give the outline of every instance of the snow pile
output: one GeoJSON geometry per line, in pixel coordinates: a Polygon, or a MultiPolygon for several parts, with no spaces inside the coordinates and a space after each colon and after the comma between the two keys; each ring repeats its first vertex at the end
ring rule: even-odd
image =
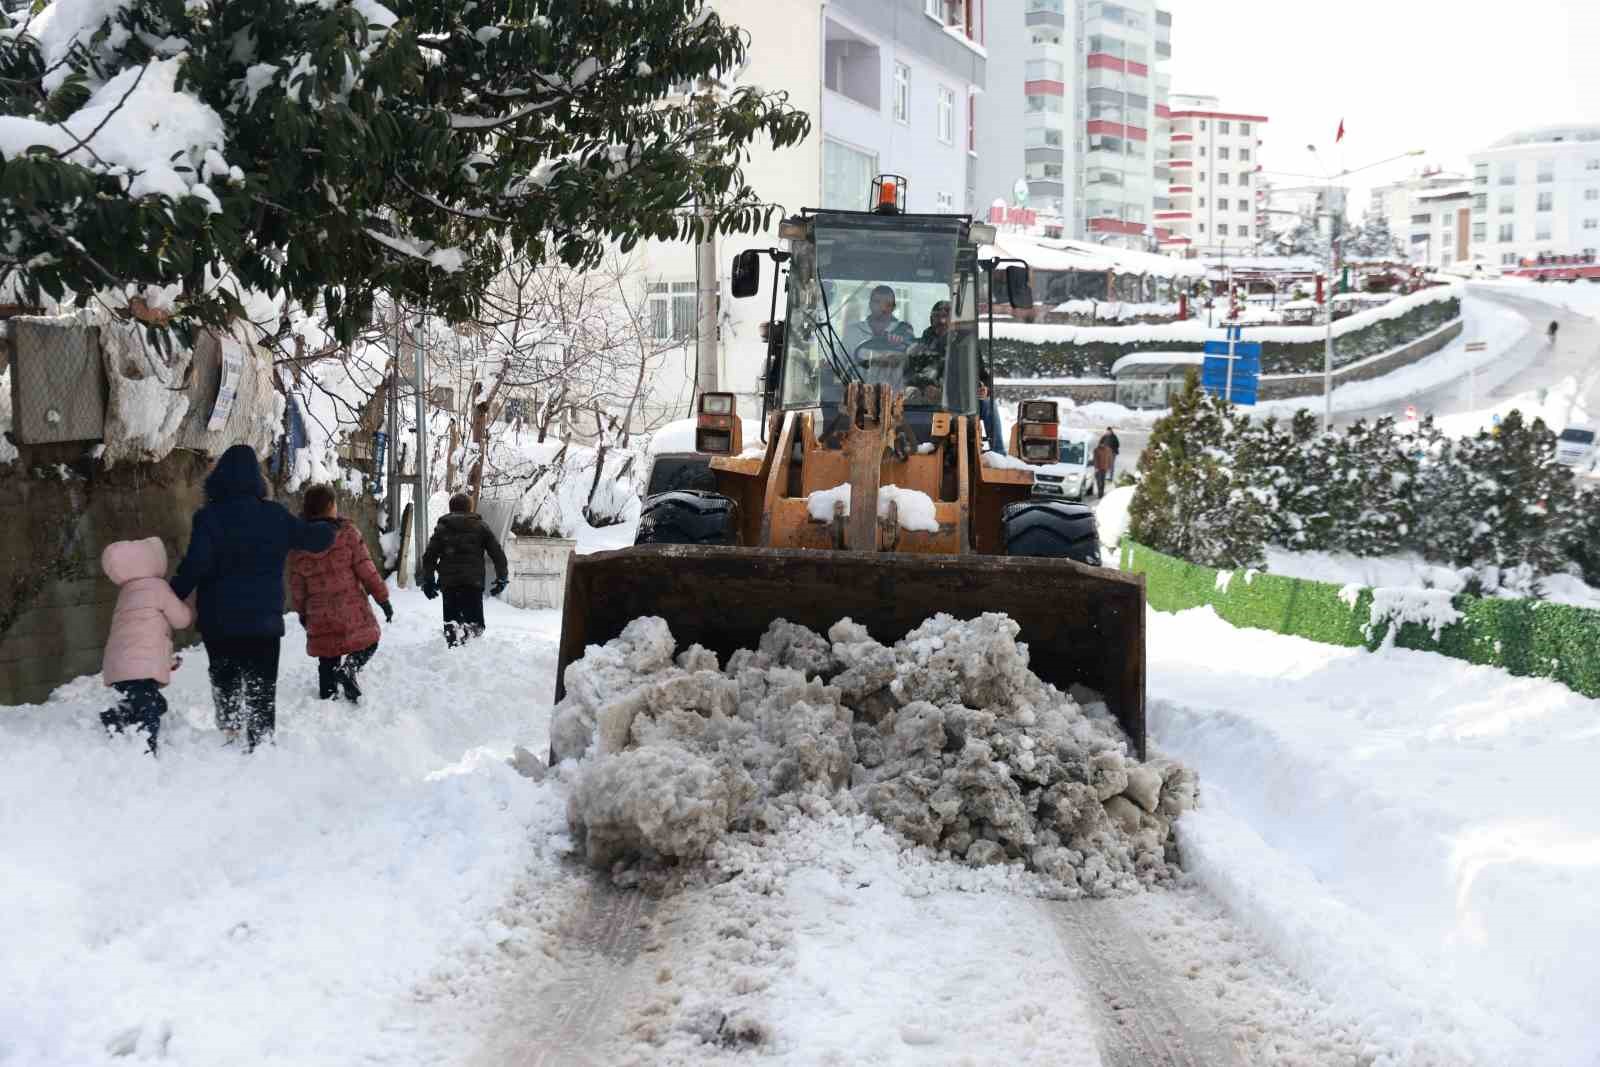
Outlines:
{"type": "Polygon", "coordinates": [[[656,617],[637,618],[615,639],[567,667],[567,695],[555,712],[551,732],[557,759],[578,759],[570,816],[591,860],[628,879],[638,876],[630,861],[700,860],[728,834],[776,826],[784,812],[872,814],[908,842],[979,865],[1019,862],[1054,879],[1067,892],[1106,895],[1170,877],[1171,822],[1194,802],[1194,776],[1171,761],[1131,761],[1119,731],[1101,709],[1087,709],[1032,674],[1015,622],[992,612],[969,622],[938,614],[889,648],[847,618],[830,627],[827,637],[781,619],[771,625],[755,650],[740,650],[719,671],[716,655],[695,644],[679,654],[666,622],[656,617]]]}
{"type": "Polygon", "coordinates": [[[1451,593],[1447,590],[1382,587],[1371,590],[1373,597],[1369,623],[1364,629],[1370,635],[1374,629],[1387,623],[1388,627],[1384,637],[1384,647],[1393,647],[1399,628],[1406,623],[1416,623],[1427,627],[1437,642],[1444,628],[1459,620],[1460,614],[1453,604],[1451,593]]]}
{"type": "MultiPolygon", "coordinates": [[[[892,512],[899,527],[906,530],[936,533],[939,528],[934,503],[931,497],[921,491],[894,485],[881,485],[878,491],[877,513],[880,520],[889,520],[892,512]]],[[[851,483],[846,482],[836,487],[812,492],[807,498],[808,515],[814,521],[831,523],[839,506],[842,506],[842,516],[849,517],[851,508],[851,483]]]]}

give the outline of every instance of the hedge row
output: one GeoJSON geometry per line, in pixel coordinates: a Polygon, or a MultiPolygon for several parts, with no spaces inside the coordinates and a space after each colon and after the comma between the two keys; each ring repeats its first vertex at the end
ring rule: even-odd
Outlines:
{"type": "MultiPolygon", "coordinates": [[[[1376,649],[1383,643],[1389,624],[1371,625],[1372,592],[1363,588],[1352,600],[1341,596],[1340,586],[1262,573],[1234,573],[1224,585],[1217,570],[1185,562],[1124,539],[1121,548],[1121,568],[1146,575],[1147,602],[1156,610],[1173,612],[1209,605],[1229,624],[1298,636],[1328,644],[1376,649]]],[[[1401,624],[1395,636],[1395,647],[1429,651],[1476,664],[1501,668],[1514,675],[1552,679],[1583,695],[1600,698],[1600,612],[1542,601],[1458,596],[1452,601],[1461,618],[1441,630],[1437,640],[1426,626],[1414,623],[1401,624]]]]}
{"type": "MultiPolygon", "coordinates": [[[[1204,342],[1165,340],[1149,336],[1122,341],[1095,341],[1080,343],[1065,341],[1036,342],[1007,337],[995,337],[993,352],[995,375],[1010,378],[1051,377],[1109,378],[1113,364],[1123,356],[1144,351],[1202,352],[1204,342]]],[[[1335,338],[1334,367],[1339,367],[1404,346],[1460,317],[1460,299],[1451,298],[1423,303],[1401,315],[1380,320],[1335,338]]],[[[1302,342],[1262,341],[1262,374],[1321,372],[1324,365],[1324,339],[1302,342]]]]}

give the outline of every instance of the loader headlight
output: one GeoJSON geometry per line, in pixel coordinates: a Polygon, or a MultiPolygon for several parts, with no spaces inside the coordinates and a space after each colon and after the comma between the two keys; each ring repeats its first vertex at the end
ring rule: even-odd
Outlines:
{"type": "Polygon", "coordinates": [[[1058,413],[1058,407],[1056,401],[1040,400],[1030,400],[1021,402],[1019,422],[1054,423],[1059,422],[1058,413]]]}

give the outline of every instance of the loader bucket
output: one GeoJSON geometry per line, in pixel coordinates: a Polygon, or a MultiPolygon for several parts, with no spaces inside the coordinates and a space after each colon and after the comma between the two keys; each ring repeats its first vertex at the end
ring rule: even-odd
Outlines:
{"type": "Polygon", "coordinates": [[[890,645],[939,611],[965,619],[1002,611],[1020,625],[1019,639],[1029,646],[1031,670],[1062,689],[1078,682],[1101,693],[1124,729],[1138,758],[1145,759],[1145,593],[1143,577],[1062,560],[979,555],[947,556],[685,545],[650,545],[574,557],[567,575],[555,699],[564,697],[564,670],[591,646],[616,638],[634,617],[653,615],[665,618],[680,648],[696,642],[716,652],[723,663],[738,648],[755,649],[772,620],[782,617],[822,633],[846,615],[864,626],[879,641],[890,645]]]}

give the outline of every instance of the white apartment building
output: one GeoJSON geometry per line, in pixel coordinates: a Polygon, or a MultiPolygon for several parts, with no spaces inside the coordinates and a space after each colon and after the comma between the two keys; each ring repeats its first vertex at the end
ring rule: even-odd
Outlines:
{"type": "Polygon", "coordinates": [[[984,91],[986,59],[982,0],[829,0],[823,6],[823,89],[818,127],[823,162],[821,203],[809,206],[866,210],[873,177],[881,173],[900,174],[908,180],[907,211],[978,213],[976,131],[977,97],[984,91]]]}
{"type": "Polygon", "coordinates": [[[1459,183],[1455,185],[1437,187],[1416,193],[1411,198],[1411,214],[1405,229],[1397,232],[1404,234],[1412,262],[1428,266],[1443,267],[1472,258],[1474,247],[1482,242],[1481,223],[1475,220],[1475,196],[1471,184],[1459,183]]]}
{"type": "MultiPolygon", "coordinates": [[[[1004,0],[991,0],[991,19],[1022,17],[1027,28],[1024,57],[1023,166],[1031,206],[1043,214],[1059,216],[1066,235],[1139,249],[1151,247],[1157,196],[1166,193],[1155,177],[1159,162],[1157,125],[1166,108],[1166,81],[1155,68],[1171,55],[1171,16],[1153,0],[1004,0]]],[[[995,115],[992,135],[979,128],[980,153],[1008,157],[1013,142],[1007,119],[995,115]]],[[[993,66],[997,77],[1011,77],[998,55],[993,66]]]]}
{"type": "Polygon", "coordinates": [[[1478,255],[1492,262],[1508,266],[1543,255],[1592,254],[1600,245],[1600,124],[1529,128],[1516,132],[1469,156],[1473,171],[1471,189],[1473,196],[1470,235],[1478,255]]]}
{"type": "MultiPolygon", "coordinates": [[[[1433,210],[1418,203],[1417,198],[1424,194],[1463,187],[1471,182],[1469,176],[1435,167],[1430,167],[1399,181],[1375,187],[1371,191],[1368,211],[1381,215],[1386,219],[1390,231],[1400,242],[1409,244],[1414,237],[1418,246],[1409,248],[1416,262],[1421,263],[1425,254],[1438,248],[1439,242],[1418,236],[1416,217],[1433,210]]],[[[1437,218],[1430,215],[1430,222],[1438,222],[1437,218]]]]}
{"type": "Polygon", "coordinates": [[[1254,251],[1264,235],[1265,190],[1261,183],[1260,151],[1268,118],[1263,115],[1222,109],[1216,96],[1173,94],[1169,113],[1170,135],[1169,181],[1166,190],[1166,208],[1155,215],[1156,222],[1169,232],[1161,241],[1162,249],[1209,256],[1254,251]]]}

